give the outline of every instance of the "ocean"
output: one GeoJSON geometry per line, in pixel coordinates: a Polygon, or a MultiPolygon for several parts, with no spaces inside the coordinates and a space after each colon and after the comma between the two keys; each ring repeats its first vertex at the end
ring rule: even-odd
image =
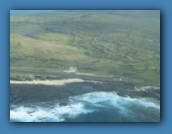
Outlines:
{"type": "Polygon", "coordinates": [[[17,84],[10,84],[10,121],[13,122],[160,122],[160,100],[154,96],[150,97],[150,93],[157,91],[153,88],[148,89],[144,92],[148,94],[139,95],[141,94],[133,96],[129,95],[135,92],[133,86],[125,86],[106,83],[101,83],[83,82],[81,83],[74,83],[58,86],[33,85],[17,84]],[[42,97],[48,95],[49,92],[49,97],[42,97]],[[123,96],[122,94],[118,91],[122,91],[123,96]],[[131,88],[129,89],[125,88],[131,88]]]}

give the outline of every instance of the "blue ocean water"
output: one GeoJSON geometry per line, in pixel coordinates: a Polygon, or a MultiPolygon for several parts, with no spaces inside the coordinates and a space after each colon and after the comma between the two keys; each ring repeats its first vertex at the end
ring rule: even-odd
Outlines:
{"type": "Polygon", "coordinates": [[[115,92],[95,91],[97,92],[92,92],[83,94],[76,96],[70,96],[67,101],[65,105],[60,105],[58,100],[53,103],[56,105],[46,105],[46,102],[40,102],[33,105],[29,106],[22,104],[18,104],[11,107],[13,107],[10,111],[10,121],[13,122],[160,122],[160,106],[159,101],[152,98],[136,98],[124,97],[120,96],[115,92]]]}

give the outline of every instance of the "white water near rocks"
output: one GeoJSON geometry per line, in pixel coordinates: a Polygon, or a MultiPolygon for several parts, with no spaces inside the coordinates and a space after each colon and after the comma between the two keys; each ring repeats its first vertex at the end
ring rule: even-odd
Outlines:
{"type": "Polygon", "coordinates": [[[77,96],[73,96],[69,97],[69,103],[64,106],[60,106],[58,102],[52,107],[45,107],[37,105],[35,108],[29,107],[23,105],[15,106],[15,108],[11,109],[10,112],[10,120],[12,121],[27,122],[57,122],[66,121],[67,118],[71,118],[73,119],[79,116],[84,114],[85,115],[100,111],[100,109],[106,109],[110,108],[111,109],[115,109],[119,112],[119,116],[123,116],[128,117],[126,116],[134,115],[134,113],[131,108],[134,107],[143,108],[141,109],[153,108],[153,109],[158,111],[160,110],[160,106],[157,101],[151,98],[138,98],[122,97],[116,94],[116,92],[90,92],[92,93],[88,93],[77,96]]]}

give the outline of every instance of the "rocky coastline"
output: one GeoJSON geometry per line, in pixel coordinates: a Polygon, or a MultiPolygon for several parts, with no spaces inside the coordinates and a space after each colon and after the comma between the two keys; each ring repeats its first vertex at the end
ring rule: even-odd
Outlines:
{"type": "Polygon", "coordinates": [[[10,104],[13,105],[21,103],[31,103],[42,102],[40,103],[58,101],[64,103],[67,101],[70,96],[75,96],[91,92],[101,91],[110,92],[114,91],[115,92],[120,96],[125,97],[130,96],[128,97],[135,98],[144,98],[142,97],[150,98],[148,97],[153,98],[159,101],[160,99],[160,89],[159,87],[147,86],[139,86],[134,84],[105,82],[100,83],[92,82],[76,82],[72,83],[67,83],[63,85],[52,85],[32,84],[15,84],[11,83],[10,86],[10,104]]]}

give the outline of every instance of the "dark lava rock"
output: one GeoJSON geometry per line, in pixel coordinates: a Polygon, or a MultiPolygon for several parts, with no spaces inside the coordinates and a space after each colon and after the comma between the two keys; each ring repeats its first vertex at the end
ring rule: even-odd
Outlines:
{"type": "MultiPolygon", "coordinates": [[[[78,83],[69,83],[62,86],[39,85],[34,85],[36,84],[31,85],[27,84],[10,84],[10,101],[11,105],[15,105],[17,103],[23,103],[27,102],[33,104],[35,101],[35,103],[42,102],[48,102],[54,100],[62,100],[67,99],[71,96],[75,96],[91,92],[102,91],[110,92],[115,91],[118,95],[122,96],[139,97],[151,97],[156,99],[160,99],[160,90],[151,89],[146,91],[135,91],[134,88],[137,85],[132,84],[124,83],[123,84],[110,82],[97,83],[89,82],[80,82],[78,83]]],[[[59,101],[60,105],[65,105],[69,102],[67,101],[59,101]]],[[[48,103],[45,105],[51,105],[53,106],[55,104],[48,104],[48,103]]]]}
{"type": "Polygon", "coordinates": [[[27,113],[30,114],[34,113],[36,111],[34,110],[27,110],[27,113]]]}

